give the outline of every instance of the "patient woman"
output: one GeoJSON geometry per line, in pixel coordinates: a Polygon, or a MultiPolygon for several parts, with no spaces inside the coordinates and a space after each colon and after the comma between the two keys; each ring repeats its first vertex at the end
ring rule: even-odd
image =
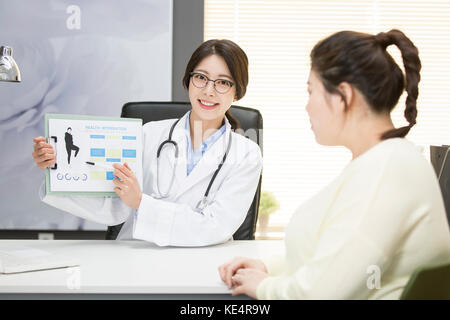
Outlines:
{"type": "Polygon", "coordinates": [[[417,111],[416,106],[421,65],[416,47],[400,30],[375,35],[346,31],[336,33],[316,44],[311,53],[311,69],[308,81],[309,100],[306,107],[317,142],[322,145],[345,146],[354,156],[340,175],[325,188],[301,206],[294,214],[286,230],[285,239],[286,250],[284,256],[265,260],[259,260],[239,257],[219,267],[220,276],[229,288],[233,287],[233,295],[244,294],[260,299],[398,299],[414,269],[425,264],[434,264],[450,259],[450,235],[443,202],[437,180],[432,168],[417,146],[404,138],[416,122],[417,111]],[[390,114],[405,89],[407,93],[405,115],[409,125],[398,128],[394,127],[390,114]],[[389,45],[396,45],[402,53],[405,75],[386,50],[389,45]]]}

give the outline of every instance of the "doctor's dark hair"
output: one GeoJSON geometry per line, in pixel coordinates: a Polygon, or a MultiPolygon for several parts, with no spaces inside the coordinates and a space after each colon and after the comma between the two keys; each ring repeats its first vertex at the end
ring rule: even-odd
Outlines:
{"type": "Polygon", "coordinates": [[[421,63],[418,54],[418,50],[409,38],[401,31],[394,29],[387,32],[383,32],[373,35],[351,31],[344,31],[338,32],[318,42],[312,50],[310,55],[311,59],[311,69],[316,72],[328,92],[340,95],[348,108],[344,94],[338,90],[339,83],[346,82],[352,85],[362,93],[372,110],[379,114],[389,114],[398,102],[403,90],[407,91],[406,106],[404,114],[409,126],[393,129],[383,133],[381,139],[406,136],[412,126],[416,123],[417,111],[418,84],[420,80],[421,63]],[[405,71],[405,76],[390,54],[385,49],[392,44],[396,45],[401,53],[405,71]]]}
{"type": "MultiPolygon", "coordinates": [[[[203,59],[214,54],[223,58],[227,65],[236,87],[236,99],[238,100],[244,97],[248,83],[248,59],[246,54],[237,44],[230,40],[222,39],[214,39],[203,42],[194,52],[187,65],[183,79],[183,87],[188,90],[191,76],[189,75],[203,59]]],[[[240,128],[239,121],[231,115],[229,109],[225,114],[233,130],[240,128]]]]}

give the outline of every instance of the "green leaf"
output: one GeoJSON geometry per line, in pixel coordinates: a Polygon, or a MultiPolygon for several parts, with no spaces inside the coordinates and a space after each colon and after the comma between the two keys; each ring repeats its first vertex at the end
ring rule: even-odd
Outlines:
{"type": "Polygon", "coordinates": [[[280,205],[273,193],[269,191],[262,191],[259,208],[259,214],[265,215],[269,215],[277,211],[280,207],[280,205]]]}

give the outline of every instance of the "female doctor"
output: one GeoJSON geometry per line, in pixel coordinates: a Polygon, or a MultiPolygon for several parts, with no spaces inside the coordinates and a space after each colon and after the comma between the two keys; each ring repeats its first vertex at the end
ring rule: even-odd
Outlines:
{"type": "MultiPolygon", "coordinates": [[[[188,91],[192,109],[181,118],[146,123],[143,127],[143,186],[140,186],[134,174],[126,164],[114,164],[114,180],[116,197],[94,198],[90,197],[45,195],[41,186],[41,199],[48,204],[83,218],[107,225],[116,225],[124,222],[117,239],[140,239],[155,243],[160,246],[203,246],[216,244],[229,240],[245,219],[257,187],[262,167],[262,158],[259,146],[252,141],[232,131],[239,126],[228,110],[233,102],[244,97],[248,81],[248,59],[243,50],[230,40],[209,40],[200,45],[193,54],[186,68],[183,84],[188,91]]],[[[34,141],[33,159],[39,168],[44,169],[54,164],[56,157],[53,150],[43,137],[36,137],[34,141]]]]}

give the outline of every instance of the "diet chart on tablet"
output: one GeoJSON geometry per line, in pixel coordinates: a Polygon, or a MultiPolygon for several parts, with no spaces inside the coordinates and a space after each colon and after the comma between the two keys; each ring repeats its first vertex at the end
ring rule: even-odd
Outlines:
{"type": "Polygon", "coordinates": [[[112,180],[115,179],[113,163],[127,164],[136,176],[142,188],[142,119],[104,117],[60,114],[45,114],[45,130],[47,142],[52,145],[56,153],[56,164],[46,170],[46,194],[73,195],[108,196],[116,196],[114,190],[115,186],[112,180]]]}

